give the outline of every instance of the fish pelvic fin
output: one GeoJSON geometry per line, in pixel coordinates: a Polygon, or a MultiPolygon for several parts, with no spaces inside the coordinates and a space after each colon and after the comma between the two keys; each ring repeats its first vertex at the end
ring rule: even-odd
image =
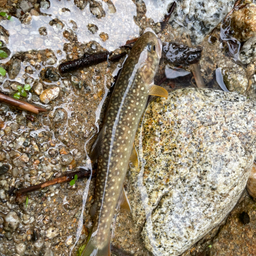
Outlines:
{"type": "Polygon", "coordinates": [[[110,243],[110,238],[109,240],[104,247],[100,249],[95,245],[93,237],[91,237],[91,238],[87,244],[81,255],[82,256],[111,256],[110,243]]]}

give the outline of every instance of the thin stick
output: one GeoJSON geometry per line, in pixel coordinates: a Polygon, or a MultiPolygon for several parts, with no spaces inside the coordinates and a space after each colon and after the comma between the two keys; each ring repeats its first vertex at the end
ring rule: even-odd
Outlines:
{"type": "Polygon", "coordinates": [[[0,94],[0,102],[3,102],[9,105],[21,108],[21,109],[29,111],[33,113],[38,114],[40,112],[46,112],[47,110],[43,108],[36,106],[33,105],[23,101],[15,99],[11,97],[5,95],[1,93],[0,94]]]}
{"type": "MultiPolygon", "coordinates": [[[[197,87],[200,88],[205,88],[205,85],[202,77],[201,74],[200,70],[199,65],[198,63],[194,64],[191,64],[190,66],[196,82],[197,87]]],[[[189,47],[192,47],[191,41],[189,36],[187,36],[187,43],[189,47]]]]}
{"type": "MultiPolygon", "coordinates": [[[[49,186],[57,184],[71,181],[74,177],[76,174],[78,179],[89,177],[91,172],[89,171],[91,170],[81,169],[79,171],[68,173],[62,176],[49,181],[25,188],[19,189],[16,193],[16,197],[19,197],[29,192],[30,192],[42,189],[49,186]]],[[[92,175],[96,174],[95,173],[95,171],[93,171],[92,175]]]]}

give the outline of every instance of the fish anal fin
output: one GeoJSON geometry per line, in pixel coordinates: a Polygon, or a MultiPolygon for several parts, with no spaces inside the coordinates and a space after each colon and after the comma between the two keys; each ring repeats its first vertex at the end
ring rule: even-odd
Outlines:
{"type": "Polygon", "coordinates": [[[123,187],[121,194],[120,195],[120,208],[125,210],[129,212],[131,212],[131,207],[125,191],[123,187]]]}
{"type": "Polygon", "coordinates": [[[168,96],[168,91],[162,87],[160,86],[154,85],[150,88],[149,95],[157,96],[162,97],[163,97],[167,98],[168,96]]]}
{"type": "Polygon", "coordinates": [[[139,164],[138,155],[134,144],[133,143],[133,148],[131,153],[130,158],[129,160],[131,165],[133,166],[131,167],[135,167],[137,168],[139,164]]]}

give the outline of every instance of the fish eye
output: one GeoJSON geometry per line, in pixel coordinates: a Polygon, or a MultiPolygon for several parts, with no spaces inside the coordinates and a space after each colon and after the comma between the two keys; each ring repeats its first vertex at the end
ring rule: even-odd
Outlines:
{"type": "Polygon", "coordinates": [[[154,44],[150,43],[147,44],[147,49],[150,53],[151,52],[155,51],[156,48],[154,44]]]}

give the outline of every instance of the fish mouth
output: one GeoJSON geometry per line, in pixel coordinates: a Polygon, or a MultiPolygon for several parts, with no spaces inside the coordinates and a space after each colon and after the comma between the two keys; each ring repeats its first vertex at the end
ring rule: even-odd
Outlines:
{"type": "Polygon", "coordinates": [[[160,60],[162,53],[162,43],[160,39],[158,37],[157,41],[158,39],[158,44],[156,46],[156,52],[160,60]]]}

